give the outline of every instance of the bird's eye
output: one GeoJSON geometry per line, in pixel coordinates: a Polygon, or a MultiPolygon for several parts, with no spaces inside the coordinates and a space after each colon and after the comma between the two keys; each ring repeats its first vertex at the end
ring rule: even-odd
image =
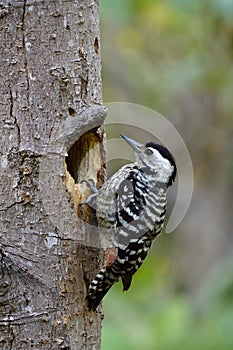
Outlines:
{"type": "Polygon", "coordinates": [[[146,155],[152,155],[153,153],[153,152],[150,148],[146,148],[144,152],[146,155]]]}

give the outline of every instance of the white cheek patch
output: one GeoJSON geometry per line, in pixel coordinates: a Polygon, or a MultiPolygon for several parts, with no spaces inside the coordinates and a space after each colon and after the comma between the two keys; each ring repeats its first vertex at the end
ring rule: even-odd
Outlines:
{"type": "Polygon", "coordinates": [[[154,155],[156,159],[156,161],[159,165],[159,163],[166,169],[171,169],[171,165],[168,159],[164,158],[157,150],[154,150],[154,155]]]}
{"type": "Polygon", "coordinates": [[[158,169],[156,170],[159,170],[159,174],[162,179],[163,177],[163,181],[166,181],[172,174],[174,170],[174,168],[171,164],[169,160],[163,157],[158,151],[154,149],[154,151],[153,149],[155,161],[154,159],[154,167],[158,169]]]}
{"type": "Polygon", "coordinates": [[[155,149],[153,150],[155,158],[160,162],[168,162],[168,160],[161,155],[160,152],[155,149]]]}

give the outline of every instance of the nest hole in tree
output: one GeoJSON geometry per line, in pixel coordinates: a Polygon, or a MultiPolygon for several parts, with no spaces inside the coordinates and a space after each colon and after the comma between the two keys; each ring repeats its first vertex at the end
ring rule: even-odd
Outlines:
{"type": "Polygon", "coordinates": [[[93,217],[93,210],[90,210],[87,205],[79,205],[83,203],[91,193],[90,189],[83,180],[87,181],[91,179],[95,183],[98,189],[103,184],[105,175],[105,165],[103,165],[103,130],[98,128],[87,132],[80,137],[71,147],[65,160],[66,182],[67,188],[71,194],[73,200],[75,213],[84,220],[92,223],[96,220],[93,217]]]}
{"type": "Polygon", "coordinates": [[[66,162],[67,170],[74,180],[76,184],[80,183],[84,180],[92,179],[96,182],[97,181],[96,174],[99,169],[100,157],[99,137],[96,130],[91,130],[86,133],[79,138],[71,147],[68,152],[68,156],[66,158],[66,162]]]}

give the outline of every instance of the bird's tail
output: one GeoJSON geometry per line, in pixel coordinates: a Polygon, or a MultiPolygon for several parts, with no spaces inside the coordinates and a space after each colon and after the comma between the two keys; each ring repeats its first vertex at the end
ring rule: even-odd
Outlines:
{"type": "Polygon", "coordinates": [[[87,296],[86,297],[86,302],[89,309],[90,310],[96,310],[97,307],[105,295],[112,286],[114,284],[118,281],[119,277],[114,274],[111,270],[111,268],[107,267],[106,269],[102,269],[96,276],[90,284],[87,296]]]}

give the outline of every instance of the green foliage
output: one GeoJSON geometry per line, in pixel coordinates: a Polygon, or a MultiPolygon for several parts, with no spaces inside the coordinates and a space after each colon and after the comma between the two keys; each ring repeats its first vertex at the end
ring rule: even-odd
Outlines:
{"type": "Polygon", "coordinates": [[[233,21],[229,22],[229,18],[233,19],[233,1],[189,1],[179,0],[161,1],[146,0],[148,1],[132,0],[120,1],[116,2],[103,0],[101,2],[103,13],[102,18],[104,93],[105,99],[111,101],[124,100],[144,104],[158,110],[169,100],[171,105],[176,95],[187,89],[194,90],[196,85],[200,84],[207,89],[211,88],[224,108],[233,111],[232,99],[229,98],[232,91],[233,68],[232,61],[232,25],[233,21]]]}
{"type": "Polygon", "coordinates": [[[124,101],[145,105],[165,114],[181,132],[192,155],[195,174],[195,211],[200,205],[200,210],[191,224],[186,218],[185,230],[191,239],[183,242],[178,233],[174,235],[162,235],[154,246],[153,250],[135,277],[131,289],[126,293],[121,293],[120,283],[111,290],[105,299],[105,318],[103,328],[103,350],[184,350],[233,350],[233,260],[230,264],[223,262],[228,253],[222,248],[232,246],[232,211],[227,203],[232,203],[232,189],[233,170],[232,149],[233,97],[233,0],[122,0],[118,1],[100,0],[101,8],[104,101],[124,101]],[[223,195],[226,201],[219,216],[215,204],[220,202],[223,195]],[[213,234],[214,226],[218,226],[220,216],[222,231],[213,234]],[[202,230],[201,235],[195,236],[200,226],[202,230]],[[208,210],[204,212],[203,199],[208,210]],[[195,247],[194,240],[200,240],[195,247]],[[212,270],[213,276],[207,277],[212,270]],[[200,269],[199,257],[202,262],[200,269]],[[209,225],[210,221],[216,224],[209,225]]]}
{"type": "Polygon", "coordinates": [[[113,349],[136,350],[156,350],[178,350],[183,349],[194,350],[198,349],[213,350],[231,350],[233,346],[233,277],[232,260],[223,266],[230,274],[223,277],[220,271],[215,272],[214,276],[205,283],[196,296],[190,296],[179,293],[168,292],[166,285],[165,277],[169,279],[170,272],[166,267],[161,274],[160,266],[159,257],[157,261],[157,269],[153,263],[154,258],[150,258],[142,268],[140,276],[136,276],[131,290],[126,294],[121,293],[119,284],[105,297],[105,317],[103,331],[103,350],[113,349]]]}

